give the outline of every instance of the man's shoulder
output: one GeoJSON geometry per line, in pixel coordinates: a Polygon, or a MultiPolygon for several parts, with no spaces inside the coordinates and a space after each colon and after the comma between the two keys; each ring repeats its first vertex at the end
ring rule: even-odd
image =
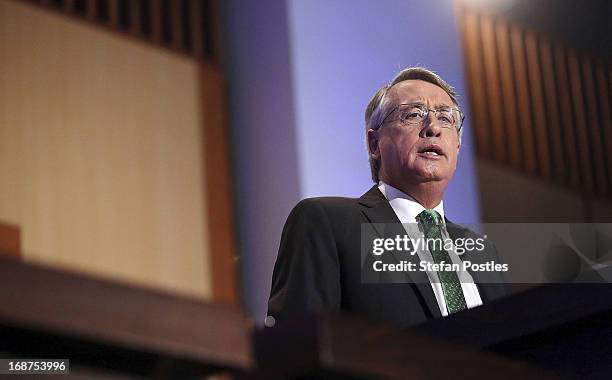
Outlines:
{"type": "Polygon", "coordinates": [[[322,221],[324,219],[332,221],[342,221],[361,220],[363,217],[362,209],[372,206],[372,202],[379,201],[385,197],[373,185],[366,193],[359,197],[330,196],[312,197],[306,198],[298,202],[293,208],[288,218],[289,221],[297,219],[308,219],[322,221]]]}
{"type": "Polygon", "coordinates": [[[359,198],[346,197],[336,196],[324,196],[320,197],[316,197],[306,198],[300,201],[295,207],[306,207],[304,208],[313,207],[349,207],[354,206],[359,203],[359,198]]]}
{"type": "Polygon", "coordinates": [[[290,217],[308,217],[306,216],[319,217],[324,216],[328,218],[332,218],[354,212],[359,211],[359,198],[344,197],[336,196],[325,196],[321,197],[316,197],[306,198],[298,202],[294,207],[290,214],[290,217]]]}
{"type": "Polygon", "coordinates": [[[294,209],[303,209],[308,210],[312,209],[327,210],[347,210],[359,208],[362,203],[367,203],[367,199],[378,196],[383,197],[382,194],[378,194],[376,188],[372,186],[366,193],[359,197],[328,196],[314,197],[306,198],[297,203],[294,209]]]}

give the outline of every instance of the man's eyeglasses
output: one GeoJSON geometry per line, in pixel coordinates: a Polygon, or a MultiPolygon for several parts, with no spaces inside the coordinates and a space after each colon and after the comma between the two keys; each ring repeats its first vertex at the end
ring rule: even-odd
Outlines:
{"type": "Polygon", "coordinates": [[[448,107],[441,107],[437,109],[428,109],[425,105],[418,103],[414,103],[410,104],[401,104],[395,107],[389,112],[387,114],[376,128],[375,130],[377,130],[383,125],[387,118],[397,110],[399,120],[404,124],[411,126],[422,126],[428,116],[430,111],[434,112],[435,117],[442,127],[447,128],[455,128],[458,132],[461,129],[465,116],[459,109],[448,107]]]}

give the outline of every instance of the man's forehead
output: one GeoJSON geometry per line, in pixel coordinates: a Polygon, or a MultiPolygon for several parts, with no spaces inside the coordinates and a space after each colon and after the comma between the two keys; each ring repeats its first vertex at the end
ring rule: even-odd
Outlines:
{"type": "Polygon", "coordinates": [[[453,106],[452,100],[447,92],[440,87],[432,83],[421,80],[405,80],[394,85],[389,91],[388,95],[392,103],[397,104],[417,102],[429,103],[436,106],[443,105],[453,106]]]}

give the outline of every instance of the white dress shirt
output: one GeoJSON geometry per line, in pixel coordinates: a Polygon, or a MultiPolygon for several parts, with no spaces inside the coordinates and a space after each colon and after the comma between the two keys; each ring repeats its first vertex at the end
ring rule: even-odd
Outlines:
{"type": "MultiPolygon", "coordinates": [[[[393,187],[381,181],[378,187],[387,199],[402,224],[413,224],[418,223],[416,218],[425,208],[412,197],[393,187]]],[[[471,308],[482,305],[482,301],[480,297],[478,289],[471,276],[468,272],[460,271],[457,273],[460,279],[463,293],[468,308],[471,308]]],[[[432,271],[426,271],[427,275],[429,279],[442,316],[447,316],[448,312],[441,285],[436,272],[432,271]]],[[[433,258],[427,247],[420,247],[416,250],[420,260],[424,261],[433,262],[433,258]]],[[[443,224],[442,232],[444,240],[449,238],[444,219],[443,201],[433,209],[441,215],[443,224]]],[[[453,249],[447,251],[453,263],[460,264],[461,260],[453,249]]],[[[421,232],[417,232],[422,236],[412,236],[415,232],[415,228],[411,228],[409,232],[412,238],[424,238],[421,232]]]]}

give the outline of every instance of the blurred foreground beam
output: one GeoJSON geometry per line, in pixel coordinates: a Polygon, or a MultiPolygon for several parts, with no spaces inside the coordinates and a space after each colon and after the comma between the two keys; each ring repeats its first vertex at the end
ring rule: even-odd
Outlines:
{"type": "Polygon", "coordinates": [[[74,364],[87,368],[115,371],[155,378],[196,377],[219,371],[241,372],[251,367],[250,337],[252,333],[252,323],[237,309],[161,292],[97,279],[4,258],[0,259],[0,351],[18,357],[37,357],[68,358],[74,364]]]}

